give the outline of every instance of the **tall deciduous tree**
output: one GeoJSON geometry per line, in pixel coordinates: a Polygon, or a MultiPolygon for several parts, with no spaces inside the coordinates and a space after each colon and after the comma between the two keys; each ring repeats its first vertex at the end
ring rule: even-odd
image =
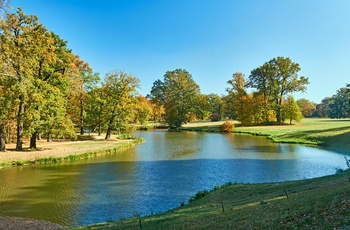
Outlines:
{"type": "Polygon", "coordinates": [[[177,128],[186,122],[191,112],[195,113],[196,100],[200,94],[200,89],[193,79],[191,74],[185,70],[181,69],[177,69],[173,71],[167,71],[164,77],[164,82],[158,80],[154,82],[151,93],[151,98],[158,99],[158,101],[163,101],[165,112],[165,118],[167,122],[171,128],[177,128]]]}
{"type": "Polygon", "coordinates": [[[41,60],[45,60],[45,62],[50,62],[54,61],[53,51],[54,49],[54,40],[51,35],[42,24],[38,23],[38,19],[35,15],[29,16],[27,15],[19,8],[15,14],[6,13],[6,20],[0,21],[0,27],[1,31],[0,40],[0,52],[3,57],[3,64],[8,71],[8,73],[14,74],[16,81],[15,93],[17,93],[19,103],[17,119],[17,139],[16,150],[22,150],[24,119],[25,107],[25,103],[28,98],[28,88],[31,88],[36,70],[40,69],[41,60]]]}
{"type": "Polygon", "coordinates": [[[257,68],[252,71],[249,77],[249,86],[255,88],[259,90],[259,92],[263,93],[267,101],[270,101],[274,103],[274,109],[276,113],[276,119],[278,124],[281,124],[281,107],[284,96],[290,93],[306,90],[306,85],[309,84],[308,78],[303,76],[299,77],[297,73],[301,70],[298,63],[294,63],[290,58],[278,57],[267,62],[262,66],[257,68]]]}
{"type": "Polygon", "coordinates": [[[136,89],[139,88],[139,79],[129,74],[127,74],[121,71],[116,72],[111,72],[107,74],[104,80],[102,88],[103,94],[105,98],[106,102],[105,112],[107,121],[107,130],[105,139],[110,139],[111,134],[113,128],[119,129],[124,126],[134,117],[134,112],[133,108],[135,104],[136,97],[138,94],[136,89]]]}

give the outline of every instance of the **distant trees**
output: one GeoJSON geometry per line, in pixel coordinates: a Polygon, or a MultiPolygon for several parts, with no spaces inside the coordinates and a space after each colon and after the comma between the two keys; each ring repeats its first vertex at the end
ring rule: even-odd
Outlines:
{"type": "Polygon", "coordinates": [[[189,117],[191,113],[195,113],[195,110],[200,93],[200,89],[193,79],[191,74],[185,70],[181,69],[177,69],[173,71],[167,71],[164,76],[164,80],[162,81],[160,80],[154,81],[150,96],[152,101],[161,105],[164,106],[165,114],[165,118],[170,127],[175,128],[179,127],[186,122],[189,117]]]}
{"type": "Polygon", "coordinates": [[[227,117],[234,118],[240,121],[242,125],[246,125],[274,123],[281,124],[285,119],[294,120],[300,120],[301,118],[298,112],[299,108],[295,101],[289,95],[294,92],[306,90],[306,85],[309,83],[307,78],[297,76],[300,69],[299,64],[292,62],[290,58],[278,57],[265,63],[261,66],[251,71],[251,75],[246,79],[243,73],[237,72],[233,74],[232,78],[227,83],[231,86],[227,88],[228,95],[223,98],[224,103],[223,110],[227,117]],[[250,86],[258,91],[249,94],[247,90],[250,86]]]}
{"type": "Polygon", "coordinates": [[[316,105],[316,109],[314,113],[314,116],[323,117],[334,118],[338,119],[343,118],[349,118],[350,116],[350,95],[349,88],[341,87],[335,94],[330,97],[325,97],[321,102],[321,103],[316,105]]]}
{"type": "Polygon", "coordinates": [[[303,76],[299,77],[298,73],[300,70],[299,64],[295,63],[289,58],[278,57],[272,59],[261,66],[251,71],[251,75],[249,77],[248,86],[257,89],[259,93],[263,94],[265,102],[270,104],[272,109],[275,111],[277,123],[281,124],[282,121],[281,116],[282,103],[286,95],[290,93],[306,90],[306,85],[309,84],[308,78],[303,76]]]}
{"type": "Polygon", "coordinates": [[[300,98],[302,99],[298,99],[296,102],[298,105],[303,116],[306,117],[312,117],[314,114],[316,110],[316,104],[312,102],[305,98],[300,98]]]}

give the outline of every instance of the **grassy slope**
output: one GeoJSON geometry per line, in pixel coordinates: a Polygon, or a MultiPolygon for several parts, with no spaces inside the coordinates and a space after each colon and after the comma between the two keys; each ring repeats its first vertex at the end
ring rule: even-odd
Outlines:
{"type": "MultiPolygon", "coordinates": [[[[241,127],[237,126],[234,131],[234,133],[246,133],[256,135],[264,135],[276,142],[293,143],[306,144],[321,145],[326,147],[344,149],[350,150],[350,126],[350,119],[305,119],[301,122],[293,125],[269,126],[259,126],[241,127]]],[[[203,123],[198,122],[185,125],[183,129],[209,131],[218,131],[218,127],[223,122],[203,123]]]]}
{"type": "MultiPolygon", "coordinates": [[[[143,229],[193,229],[202,228],[217,229],[221,228],[230,229],[255,229],[268,228],[272,229],[285,228],[320,228],[325,229],[350,227],[350,195],[349,170],[339,174],[315,179],[280,183],[252,184],[241,184],[225,187],[213,192],[201,199],[180,208],[169,211],[165,213],[148,217],[127,219],[116,223],[112,222],[83,227],[83,229],[135,229],[140,228],[140,219],[143,229]]],[[[322,144],[331,147],[341,148],[345,151],[350,150],[349,138],[350,120],[306,119],[301,124],[291,126],[245,127],[238,127],[235,132],[245,132],[253,134],[267,135],[277,141],[322,144]]],[[[203,129],[202,123],[196,125],[203,129]]]]}
{"type": "Polygon", "coordinates": [[[271,229],[290,228],[319,228],[328,229],[350,227],[350,184],[348,178],[348,171],[343,173],[331,176],[315,179],[291,182],[258,184],[234,185],[223,188],[211,193],[203,198],[183,207],[172,210],[162,214],[146,217],[140,219],[135,217],[118,222],[103,223],[96,225],[82,227],[82,229],[139,229],[140,223],[144,229],[197,229],[201,228],[214,229],[260,229],[267,228],[271,229]],[[224,213],[222,207],[222,203],[224,207],[224,213]]]}

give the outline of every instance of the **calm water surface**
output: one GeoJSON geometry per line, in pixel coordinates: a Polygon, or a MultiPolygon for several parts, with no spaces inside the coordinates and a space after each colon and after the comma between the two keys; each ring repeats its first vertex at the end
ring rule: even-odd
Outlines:
{"type": "Polygon", "coordinates": [[[317,148],[303,146],[283,144],[274,144],[262,137],[257,137],[246,135],[220,134],[185,132],[150,131],[152,132],[136,132],[135,135],[145,138],[145,143],[114,156],[100,157],[90,160],[63,165],[56,165],[1,169],[0,174],[0,215],[27,217],[47,220],[69,226],[77,226],[119,219],[137,215],[148,215],[165,211],[179,206],[181,202],[187,203],[190,197],[200,190],[211,189],[215,186],[229,182],[249,183],[264,182],[276,182],[318,177],[335,173],[337,168],[346,168],[344,155],[317,148]]]}

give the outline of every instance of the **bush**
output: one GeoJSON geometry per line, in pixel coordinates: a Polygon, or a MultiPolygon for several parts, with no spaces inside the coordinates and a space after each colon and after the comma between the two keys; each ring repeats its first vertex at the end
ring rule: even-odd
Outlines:
{"type": "Polygon", "coordinates": [[[234,128],[234,123],[230,121],[226,121],[223,125],[220,126],[220,132],[232,132],[234,128]]]}
{"type": "Polygon", "coordinates": [[[211,114],[210,118],[211,122],[214,122],[222,120],[221,119],[221,115],[217,113],[212,113],[214,114],[211,114]]]}
{"type": "Polygon", "coordinates": [[[118,134],[118,139],[123,140],[129,139],[133,139],[133,136],[129,134],[120,134],[119,136],[118,134]]]}

